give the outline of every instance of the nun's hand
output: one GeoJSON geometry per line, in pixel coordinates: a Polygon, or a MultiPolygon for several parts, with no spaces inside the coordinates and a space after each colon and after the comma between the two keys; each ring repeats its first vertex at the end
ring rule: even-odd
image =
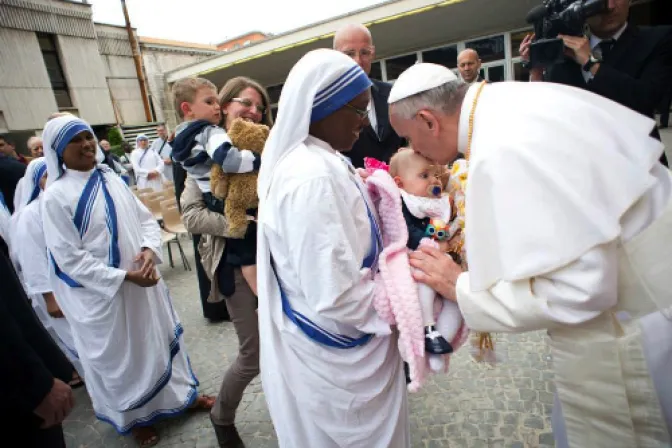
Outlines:
{"type": "Polygon", "coordinates": [[[366,170],[362,168],[357,168],[356,170],[357,174],[361,177],[361,179],[365,181],[370,175],[370,173],[366,170]]]}
{"type": "Polygon", "coordinates": [[[129,281],[141,287],[152,287],[156,285],[160,279],[160,278],[155,271],[151,273],[149,277],[145,277],[141,270],[135,271],[129,271],[126,273],[125,280],[129,281]]]}
{"type": "Polygon", "coordinates": [[[144,277],[150,277],[154,271],[155,266],[154,255],[153,251],[148,248],[143,248],[141,252],[135,257],[134,261],[141,264],[140,270],[144,277]]]}
{"type": "Polygon", "coordinates": [[[412,273],[416,281],[426,284],[436,291],[440,295],[449,300],[456,301],[456,282],[462,270],[451,258],[437,248],[423,246],[410,254],[410,265],[417,269],[412,273]]]}

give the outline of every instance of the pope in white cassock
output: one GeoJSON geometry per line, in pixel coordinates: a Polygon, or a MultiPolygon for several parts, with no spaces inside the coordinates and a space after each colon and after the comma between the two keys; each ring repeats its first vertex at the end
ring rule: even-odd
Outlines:
{"type": "Polygon", "coordinates": [[[159,438],[150,426],[159,419],[178,414],[190,407],[207,408],[212,406],[212,399],[197,396],[197,381],[191,370],[183,339],[183,328],[173,307],[166,284],[159,278],[154,264],[160,262],[162,253],[160,229],[152,214],[137,200],[121,178],[104,165],[95,163],[97,142],[89,125],[77,117],[65,116],[50,120],[45,126],[43,137],[48,169],[48,186],[41,201],[46,245],[49,252],[51,282],[57,301],[72,328],[75,346],[82,364],[96,416],[123,434],[133,431],[141,446],[153,445],[159,438]]]}
{"type": "Polygon", "coordinates": [[[434,64],[418,64],[405,71],[397,80],[389,96],[391,123],[399,135],[410,139],[416,152],[445,165],[463,152],[469,164],[466,194],[466,249],[469,272],[462,273],[449,257],[428,248],[412,254],[412,264],[422,271],[417,277],[448,298],[456,300],[470,329],[487,332],[518,332],[548,329],[553,356],[557,393],[553,424],[558,448],[656,447],[669,446],[672,415],[672,174],[658,162],[664,145],[649,136],[655,122],[607,99],[582,90],[550,83],[509,83],[465,85],[448,69],[434,64]]]}
{"type": "Polygon", "coordinates": [[[165,166],[164,162],[160,155],[154,150],[149,147],[149,139],[143,134],[137,136],[136,141],[136,147],[132,152],[130,158],[138,189],[151,188],[155,191],[161,191],[163,188],[163,174],[165,166]]]}
{"type": "Polygon", "coordinates": [[[259,320],[262,383],[280,447],[359,448],[401,448],[410,446],[405,378],[396,340],[389,326],[378,317],[372,305],[377,256],[381,246],[375,210],[361,180],[341,151],[347,154],[366,123],[370,80],[352,59],[336,51],[322,49],[309,52],[291,69],[281,95],[278,118],[263,152],[258,191],[260,197],[258,239],[259,320]]]}

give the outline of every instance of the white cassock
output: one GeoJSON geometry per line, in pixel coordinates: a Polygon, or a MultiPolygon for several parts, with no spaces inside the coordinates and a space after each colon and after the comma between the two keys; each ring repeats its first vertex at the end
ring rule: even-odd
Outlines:
{"type": "MultiPolygon", "coordinates": [[[[172,147],[168,142],[161,138],[155,139],[150,147],[150,149],[154,150],[160,156],[163,161],[171,160],[172,152],[172,147]]],[[[166,165],[163,173],[165,180],[173,181],[172,165],[166,165]]]]}
{"type": "Polygon", "coordinates": [[[143,149],[137,148],[131,154],[130,158],[138,189],[151,188],[155,191],[159,191],[163,190],[163,180],[164,164],[162,159],[155,151],[150,148],[143,149]],[[158,172],[159,176],[151,180],[148,179],[148,174],[152,171],[158,172]]]}
{"type": "MultiPolygon", "coordinates": [[[[457,283],[457,300],[468,326],[477,331],[516,332],[549,329],[557,390],[554,429],[557,447],[669,447],[672,420],[672,173],[658,162],[664,146],[649,136],[655,122],[622,106],[586,91],[548,83],[498,83],[484,88],[476,106],[466,199],[466,245],[470,272],[461,274],[457,283]]],[[[478,86],[470,87],[461,110],[458,145],[463,153],[467,145],[470,115],[478,86]]]]}
{"type": "Polygon", "coordinates": [[[292,418],[273,418],[282,447],[408,447],[408,414],[405,379],[395,336],[390,335],[390,327],[379,318],[372,305],[374,283],[369,269],[361,267],[371,248],[371,226],[362,192],[365,188],[343,157],[324,142],[310,136],[306,141],[279,163],[261,219],[265,227],[265,243],[272,254],[276,273],[282,280],[282,287],[293,309],[329,332],[357,337],[363,333],[376,334],[366,345],[350,349],[330,348],[311,340],[283,314],[277,278],[261,278],[277,300],[262,304],[260,294],[261,372],[265,395],[272,414],[292,418]]]}
{"type": "Polygon", "coordinates": [[[69,321],[65,318],[54,318],[49,315],[43,294],[53,292],[49,271],[50,265],[44,235],[41,213],[41,196],[13,215],[11,223],[12,259],[36,314],[59,347],[73,365],[81,377],[85,376],[74,342],[69,321]]]}
{"type": "Polygon", "coordinates": [[[96,170],[85,172],[68,170],[48,187],[42,198],[42,212],[46,242],[51,258],[50,275],[56,299],[73,329],[74,342],[85,372],[87,387],[97,417],[113,425],[123,435],[139,424],[149,424],[157,419],[182,412],[197,398],[197,381],[191,371],[182,336],[183,329],[173,308],[168,289],[163,281],[151,288],[143,288],[124,280],[126,271],[139,269],[139,265],[133,261],[142,248],[150,248],[159,262],[162,254],[160,229],[152,214],[139,202],[121,179],[111,170],[99,167],[104,183],[96,182],[96,170]],[[103,185],[107,186],[110,202],[106,198],[103,185]],[[117,259],[119,267],[112,267],[117,259]],[[118,244],[115,251],[115,234],[118,244]]]}

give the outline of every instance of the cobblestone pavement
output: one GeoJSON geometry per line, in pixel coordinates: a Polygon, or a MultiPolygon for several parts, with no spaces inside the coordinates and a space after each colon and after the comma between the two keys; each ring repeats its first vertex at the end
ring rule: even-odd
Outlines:
{"type": "MultiPolygon", "coordinates": [[[[450,374],[434,378],[420,393],[410,395],[412,447],[486,448],[491,447],[554,447],[550,425],[553,385],[548,351],[544,333],[532,333],[527,335],[497,336],[495,341],[497,350],[505,359],[493,369],[473,362],[466,348],[453,357],[450,374]]],[[[201,392],[216,395],[224,371],[235,355],[237,340],[231,323],[209,324],[202,316],[199,299],[195,271],[185,271],[177,258],[175,268],[163,266],[162,273],[170,288],[175,307],[184,325],[187,348],[196,374],[201,382],[201,392]]],[[[112,448],[137,446],[132,438],[118,436],[111,426],[95,419],[88,397],[84,389],[75,390],[76,406],[64,426],[68,448],[112,448]]],[[[249,448],[276,447],[277,443],[258,378],[248,388],[241,404],[236,422],[242,437],[249,448]]],[[[158,447],[178,447],[199,448],[216,447],[216,441],[207,414],[192,414],[160,423],[158,427],[161,438],[158,447]]],[[[188,240],[182,240],[189,259],[193,260],[192,246],[188,240]]],[[[292,447],[297,448],[321,448],[317,447],[292,447]]]]}

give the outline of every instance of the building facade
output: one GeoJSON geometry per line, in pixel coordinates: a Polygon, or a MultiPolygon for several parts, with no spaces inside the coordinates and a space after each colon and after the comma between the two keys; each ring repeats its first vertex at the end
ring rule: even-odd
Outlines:
{"type": "Polygon", "coordinates": [[[242,35],[229,39],[216,45],[216,49],[219,51],[228,51],[235,50],[242,47],[247,46],[253,43],[270,37],[270,35],[263,33],[259,31],[252,31],[242,35]]]}
{"type": "Polygon", "coordinates": [[[126,27],[92,22],[91,5],[84,1],[52,0],[0,0],[0,58],[2,65],[0,72],[0,133],[15,141],[19,150],[24,151],[27,138],[40,132],[48,116],[56,112],[69,112],[83,118],[104,135],[108,126],[119,125],[131,128],[145,126],[151,130],[156,122],[175,122],[172,103],[165,100],[169,97],[163,73],[220,54],[215,46],[140,37],[136,36],[142,58],[142,65],[152,117],[148,125],[131,45],[126,27]]]}
{"type": "MultiPolygon", "coordinates": [[[[348,23],[362,23],[370,29],[376,49],[377,59],[372,66],[371,77],[393,83],[401,72],[417,62],[431,62],[441,64],[456,70],[458,53],[465,48],[477,49],[482,61],[481,76],[492,82],[507,80],[527,80],[530,73],[522,66],[518,49],[522,40],[532,29],[524,20],[528,12],[534,7],[541,4],[541,0],[394,0],[272,37],[253,45],[166,73],[168,84],[186,76],[200,76],[208,78],[220,87],[230,78],[236,76],[250,76],[266,86],[276,110],[283,83],[290,69],[306,52],[316,48],[331,48],[334,32],[348,23]]],[[[631,20],[638,24],[660,24],[672,22],[669,16],[661,16],[662,4],[669,0],[634,0],[631,9],[631,20]]]]}
{"type": "Polygon", "coordinates": [[[115,123],[115,117],[106,80],[106,69],[99,52],[95,27],[91,19],[91,5],[71,2],[42,0],[0,0],[0,58],[2,62],[0,73],[0,133],[41,129],[47,117],[57,111],[67,111],[83,117],[93,125],[115,123]]]}

